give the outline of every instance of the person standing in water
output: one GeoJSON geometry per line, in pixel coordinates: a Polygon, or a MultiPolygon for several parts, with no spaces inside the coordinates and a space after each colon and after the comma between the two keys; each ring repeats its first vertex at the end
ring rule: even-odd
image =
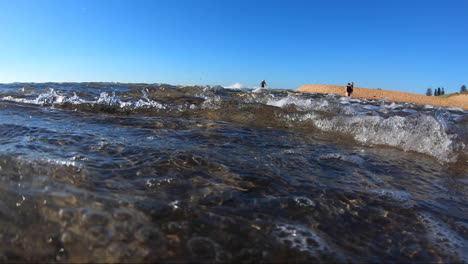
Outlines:
{"type": "Polygon", "coordinates": [[[346,96],[349,96],[349,98],[352,94],[354,86],[354,82],[350,82],[352,83],[348,83],[348,85],[346,87],[346,96]]]}
{"type": "Polygon", "coordinates": [[[263,80],[261,82],[261,88],[265,88],[266,84],[266,82],[267,81],[263,80]]]}

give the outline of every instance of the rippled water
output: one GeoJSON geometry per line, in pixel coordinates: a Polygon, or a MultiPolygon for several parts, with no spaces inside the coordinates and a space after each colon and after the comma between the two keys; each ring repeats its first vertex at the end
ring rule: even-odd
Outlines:
{"type": "Polygon", "coordinates": [[[70,83],[16,84],[0,84],[0,261],[90,262],[140,262],[144,261],[213,262],[468,262],[468,209],[466,189],[468,182],[468,114],[461,109],[345,98],[335,95],[303,94],[290,91],[261,89],[231,90],[216,86],[194,87],[153,84],[70,83]]]}

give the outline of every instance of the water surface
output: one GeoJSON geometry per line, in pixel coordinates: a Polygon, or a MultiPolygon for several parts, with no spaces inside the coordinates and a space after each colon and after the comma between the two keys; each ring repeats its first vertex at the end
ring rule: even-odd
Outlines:
{"type": "Polygon", "coordinates": [[[74,83],[0,84],[0,261],[85,262],[142,262],[146,261],[209,262],[468,262],[467,170],[468,114],[461,109],[349,98],[334,95],[305,94],[284,90],[253,89],[235,90],[214,86],[175,86],[159,84],[74,83]]]}

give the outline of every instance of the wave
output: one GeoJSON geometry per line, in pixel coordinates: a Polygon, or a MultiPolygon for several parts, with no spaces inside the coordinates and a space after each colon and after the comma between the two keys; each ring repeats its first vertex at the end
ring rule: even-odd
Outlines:
{"type": "Polygon", "coordinates": [[[330,119],[322,118],[316,115],[307,115],[303,118],[310,120],[314,125],[322,130],[330,132],[338,132],[352,136],[357,141],[365,145],[380,145],[396,147],[400,148],[406,151],[413,151],[422,153],[437,157],[440,161],[451,162],[456,160],[456,153],[465,149],[465,143],[455,141],[456,135],[448,134],[441,123],[431,116],[423,114],[417,114],[406,117],[396,116],[386,118],[379,116],[354,116],[350,117],[342,116],[336,116],[330,119]]]}
{"type": "Polygon", "coordinates": [[[349,137],[357,143],[367,146],[388,146],[429,155],[442,162],[456,162],[461,157],[467,156],[466,143],[468,139],[466,110],[436,107],[430,108],[413,104],[341,97],[337,95],[305,94],[283,90],[261,89],[226,89],[220,86],[188,86],[152,85],[114,89],[91,89],[87,86],[81,88],[75,84],[72,89],[57,89],[58,85],[48,89],[21,88],[0,98],[3,101],[90,112],[103,112],[113,114],[139,114],[174,117],[196,118],[243,123],[245,124],[293,129],[307,127],[312,132],[317,130],[344,138],[349,137]]]}

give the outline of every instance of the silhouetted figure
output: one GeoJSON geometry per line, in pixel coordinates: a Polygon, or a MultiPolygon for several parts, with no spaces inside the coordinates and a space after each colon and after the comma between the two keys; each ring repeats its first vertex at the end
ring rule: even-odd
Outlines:
{"type": "Polygon", "coordinates": [[[438,91],[437,93],[439,97],[441,94],[441,88],[439,86],[438,91]]]}
{"type": "Polygon", "coordinates": [[[266,84],[266,82],[267,81],[263,80],[261,82],[261,88],[265,88],[266,84]]]}
{"type": "Polygon", "coordinates": [[[354,82],[350,82],[352,83],[348,83],[346,87],[346,96],[351,96],[353,91],[354,86],[354,82]]]}

